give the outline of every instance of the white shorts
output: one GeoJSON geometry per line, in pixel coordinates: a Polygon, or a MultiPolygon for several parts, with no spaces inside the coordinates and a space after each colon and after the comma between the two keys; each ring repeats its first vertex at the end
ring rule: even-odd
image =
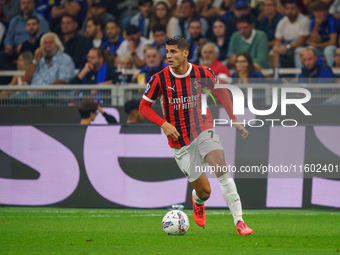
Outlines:
{"type": "Polygon", "coordinates": [[[199,178],[202,173],[201,169],[206,164],[205,157],[208,153],[214,150],[224,150],[220,142],[219,137],[215,132],[215,129],[212,128],[204,131],[193,141],[190,144],[178,149],[172,147],[172,152],[179,168],[188,179],[189,182],[192,182],[199,178]]]}

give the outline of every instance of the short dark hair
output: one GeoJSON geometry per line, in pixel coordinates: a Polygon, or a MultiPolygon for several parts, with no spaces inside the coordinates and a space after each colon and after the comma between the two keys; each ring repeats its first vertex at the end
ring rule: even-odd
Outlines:
{"type": "Polygon", "coordinates": [[[300,3],[296,0],[286,0],[283,5],[286,6],[288,4],[294,4],[298,7],[300,7],[299,4],[300,3]]]}
{"type": "Polygon", "coordinates": [[[153,1],[151,0],[138,0],[138,6],[141,6],[147,3],[151,3],[153,6],[153,1]]]}
{"type": "Polygon", "coordinates": [[[80,114],[82,119],[85,119],[89,118],[91,113],[95,113],[97,111],[99,104],[95,101],[84,101],[78,106],[78,110],[80,114]]]}
{"type": "Polygon", "coordinates": [[[166,45],[177,45],[178,48],[182,50],[188,50],[190,49],[190,45],[188,41],[184,36],[176,35],[176,36],[169,38],[166,41],[166,45]]]}
{"type": "Polygon", "coordinates": [[[166,34],[166,26],[162,24],[158,23],[154,25],[152,29],[152,31],[153,33],[158,32],[165,32],[166,34]]]}
{"type": "Polygon", "coordinates": [[[96,26],[100,25],[98,26],[102,27],[100,28],[103,29],[103,25],[102,20],[100,17],[94,16],[92,17],[91,17],[86,20],[86,25],[88,22],[88,21],[92,20],[93,24],[96,26]]]}
{"type": "Polygon", "coordinates": [[[140,32],[137,26],[133,25],[129,25],[126,29],[126,34],[129,35],[136,34],[140,32]]]}
{"type": "Polygon", "coordinates": [[[195,22],[199,22],[201,25],[202,26],[201,20],[198,18],[193,18],[193,19],[189,21],[188,26],[188,28],[191,24],[191,23],[195,22]]]}
{"type": "Polygon", "coordinates": [[[113,19],[109,19],[105,24],[105,28],[107,24],[110,23],[115,23],[117,27],[118,26],[119,27],[120,26],[117,20],[113,19]]]}
{"type": "Polygon", "coordinates": [[[326,2],[322,1],[315,1],[317,2],[313,2],[311,5],[312,12],[313,11],[328,11],[328,9],[329,5],[326,2]]]}
{"type": "Polygon", "coordinates": [[[38,18],[34,16],[29,16],[26,20],[26,24],[27,22],[28,21],[32,19],[36,20],[39,25],[40,23],[40,22],[38,18]]]}
{"type": "Polygon", "coordinates": [[[62,18],[67,17],[71,19],[72,19],[73,22],[77,22],[74,16],[71,16],[70,14],[66,14],[62,16],[62,18]]]}
{"type": "Polygon", "coordinates": [[[127,101],[124,105],[124,110],[128,116],[130,114],[132,110],[139,110],[139,106],[140,102],[134,99],[132,100],[127,101]]]}
{"type": "Polygon", "coordinates": [[[99,57],[103,57],[104,59],[104,50],[100,48],[91,48],[91,50],[95,50],[97,52],[97,56],[99,57]]]}
{"type": "Polygon", "coordinates": [[[192,0],[182,0],[181,4],[188,3],[190,3],[190,7],[192,8],[196,8],[196,5],[194,1],[192,0]]]}
{"type": "Polygon", "coordinates": [[[250,24],[254,23],[254,21],[251,15],[247,14],[248,15],[243,15],[237,19],[236,23],[245,23],[243,22],[250,24]]]}

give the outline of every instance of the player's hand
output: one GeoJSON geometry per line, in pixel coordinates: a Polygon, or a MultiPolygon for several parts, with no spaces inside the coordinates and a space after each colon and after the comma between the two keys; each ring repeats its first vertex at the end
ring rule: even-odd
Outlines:
{"type": "Polygon", "coordinates": [[[160,127],[162,128],[165,135],[173,139],[178,139],[180,136],[179,132],[178,132],[174,126],[167,122],[164,122],[162,126],[160,127]]]}
{"type": "Polygon", "coordinates": [[[239,125],[237,119],[234,120],[231,121],[233,121],[233,125],[237,130],[241,132],[241,135],[244,140],[246,139],[248,135],[248,131],[240,124],[239,125]]]}

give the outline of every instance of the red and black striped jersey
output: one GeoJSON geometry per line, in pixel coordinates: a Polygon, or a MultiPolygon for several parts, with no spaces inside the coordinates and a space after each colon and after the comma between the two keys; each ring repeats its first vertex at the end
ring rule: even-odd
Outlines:
{"type": "Polygon", "coordinates": [[[213,88],[217,80],[211,69],[189,63],[189,68],[185,74],[176,74],[170,67],[166,67],[161,71],[152,76],[146,88],[143,99],[151,103],[152,103],[159,97],[164,117],[165,120],[174,126],[180,134],[179,139],[174,139],[168,138],[169,145],[173,148],[180,148],[188,144],[196,138],[202,132],[213,127],[213,117],[208,107],[206,114],[202,115],[201,102],[202,104],[201,95],[206,89],[213,88]]]}

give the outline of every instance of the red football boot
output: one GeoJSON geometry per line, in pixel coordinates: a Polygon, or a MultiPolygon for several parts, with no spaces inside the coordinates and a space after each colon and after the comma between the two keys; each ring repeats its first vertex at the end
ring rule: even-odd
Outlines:
{"type": "Polygon", "coordinates": [[[202,205],[197,205],[194,200],[193,196],[192,195],[193,209],[193,215],[194,219],[198,226],[203,227],[204,227],[206,222],[205,209],[204,204],[202,205]]]}
{"type": "Polygon", "coordinates": [[[253,234],[253,230],[248,227],[244,222],[241,221],[237,223],[236,228],[238,232],[239,235],[251,235],[253,234]]]}

